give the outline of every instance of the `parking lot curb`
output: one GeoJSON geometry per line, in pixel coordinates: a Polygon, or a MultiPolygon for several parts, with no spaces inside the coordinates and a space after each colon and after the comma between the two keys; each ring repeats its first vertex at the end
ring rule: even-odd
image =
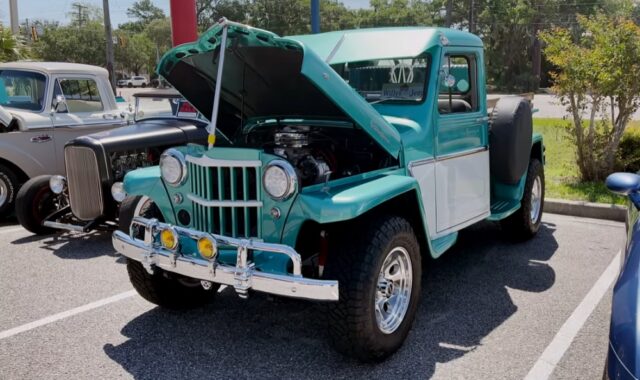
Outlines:
{"type": "Polygon", "coordinates": [[[573,216],[591,218],[601,219],[624,222],[626,219],[626,214],[627,210],[625,206],[586,202],[584,201],[573,201],[549,198],[545,198],[544,211],[550,213],[573,216]]]}

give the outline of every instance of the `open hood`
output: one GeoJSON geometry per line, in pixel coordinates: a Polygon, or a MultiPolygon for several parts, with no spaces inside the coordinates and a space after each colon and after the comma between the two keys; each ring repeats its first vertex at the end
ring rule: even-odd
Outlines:
{"type": "Polygon", "coordinates": [[[243,119],[280,117],[308,119],[332,119],[349,120],[365,131],[384,149],[394,157],[398,157],[401,144],[400,135],[379,113],[358,94],[326,63],[314,52],[301,43],[292,39],[282,38],[270,32],[223,20],[203,34],[196,42],[178,46],[165,54],[158,66],[158,72],[207,118],[211,118],[222,32],[224,25],[228,26],[227,48],[222,75],[220,102],[220,112],[239,116],[243,119]]]}

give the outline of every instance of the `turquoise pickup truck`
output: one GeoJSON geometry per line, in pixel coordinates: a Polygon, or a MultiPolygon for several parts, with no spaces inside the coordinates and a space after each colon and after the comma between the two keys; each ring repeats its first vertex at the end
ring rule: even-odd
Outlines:
{"type": "Polygon", "coordinates": [[[285,37],[223,19],[191,44],[181,45],[166,53],[157,69],[199,112],[210,117],[208,146],[190,145],[171,148],[163,153],[159,166],[132,171],[111,190],[120,203],[120,229],[112,235],[115,249],[128,258],[127,267],[133,287],[147,300],[166,308],[188,308],[203,304],[212,298],[222,284],[234,289],[241,298],[255,292],[325,302],[330,340],[339,351],[363,361],[381,361],[400,347],[411,329],[421,292],[423,258],[440,256],[456,242],[459,230],[483,220],[499,221],[507,234],[519,239],[533,238],[540,226],[544,195],[544,150],[541,136],[533,134],[530,100],[515,96],[502,97],[491,111],[487,108],[483,48],[480,38],[462,31],[422,27],[368,29],[285,37]]]}

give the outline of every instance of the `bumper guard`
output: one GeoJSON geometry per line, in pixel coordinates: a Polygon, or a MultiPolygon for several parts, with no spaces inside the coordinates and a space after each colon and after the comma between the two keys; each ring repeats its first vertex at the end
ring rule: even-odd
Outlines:
{"type": "Polygon", "coordinates": [[[313,300],[338,301],[338,281],[304,278],[301,274],[301,257],[294,249],[286,245],[267,243],[250,239],[237,239],[161,223],[156,220],[137,217],[132,222],[130,236],[120,231],[115,231],[112,238],[114,248],[122,255],[142,263],[148,272],[152,274],[155,266],[169,272],[204,281],[233,286],[240,297],[247,298],[249,289],[282,296],[313,300]],[[235,267],[212,260],[184,256],[177,251],[171,251],[154,243],[155,237],[163,228],[173,228],[180,236],[197,240],[204,236],[212,237],[219,246],[231,246],[237,248],[237,259],[235,267]],[[293,274],[289,275],[272,274],[255,270],[255,265],[248,260],[248,250],[254,250],[277,253],[287,255],[293,263],[293,274]],[[138,226],[144,228],[144,241],[133,237],[138,226]]]}

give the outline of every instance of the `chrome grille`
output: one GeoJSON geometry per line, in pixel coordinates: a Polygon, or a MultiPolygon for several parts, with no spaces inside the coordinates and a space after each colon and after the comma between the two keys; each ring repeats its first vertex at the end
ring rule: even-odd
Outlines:
{"type": "Polygon", "coordinates": [[[193,201],[193,224],[196,229],[226,236],[237,237],[261,237],[261,230],[260,216],[262,209],[262,203],[260,199],[260,161],[243,161],[210,159],[205,157],[197,158],[187,157],[191,191],[187,197],[193,201]]]}
{"type": "Polygon", "coordinates": [[[94,152],[90,148],[82,147],[70,146],[65,148],[65,164],[71,210],[78,219],[85,220],[92,220],[97,218],[103,214],[104,207],[102,190],[97,158],[94,152]]]}

